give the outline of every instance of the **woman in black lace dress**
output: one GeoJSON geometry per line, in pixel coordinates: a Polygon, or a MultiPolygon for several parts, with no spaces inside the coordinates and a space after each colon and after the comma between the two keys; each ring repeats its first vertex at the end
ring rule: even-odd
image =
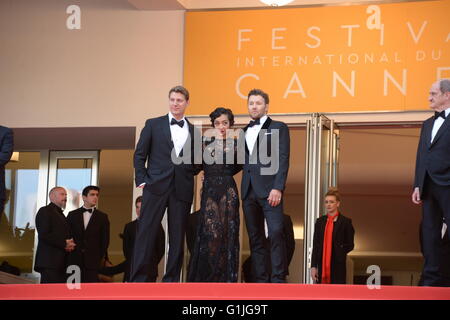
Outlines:
{"type": "Polygon", "coordinates": [[[227,130],[234,124],[234,115],[230,109],[218,108],[210,114],[212,124],[215,129],[215,137],[205,138],[203,145],[203,162],[204,178],[201,199],[201,210],[198,222],[195,244],[189,264],[188,282],[237,282],[239,257],[239,228],[240,224],[238,191],[233,176],[242,169],[242,165],[237,164],[237,144],[235,139],[227,137],[227,130]]]}

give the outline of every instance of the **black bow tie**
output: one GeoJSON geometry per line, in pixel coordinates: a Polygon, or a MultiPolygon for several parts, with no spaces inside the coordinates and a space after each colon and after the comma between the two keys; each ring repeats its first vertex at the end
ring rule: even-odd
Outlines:
{"type": "Polygon", "coordinates": [[[91,209],[84,208],[85,212],[87,211],[88,212],[93,213],[93,212],[95,208],[89,208],[91,209]]]}
{"type": "Polygon", "coordinates": [[[260,123],[260,119],[255,119],[257,120],[251,120],[249,123],[248,127],[253,127],[255,125],[259,125],[260,123]]]}
{"type": "Polygon", "coordinates": [[[175,118],[172,118],[171,123],[171,125],[175,125],[176,124],[182,128],[183,128],[184,124],[184,120],[177,121],[175,118]]]}
{"type": "Polygon", "coordinates": [[[435,120],[439,118],[439,117],[443,117],[441,118],[446,119],[445,110],[443,111],[439,113],[440,112],[435,112],[434,118],[435,120]]]}

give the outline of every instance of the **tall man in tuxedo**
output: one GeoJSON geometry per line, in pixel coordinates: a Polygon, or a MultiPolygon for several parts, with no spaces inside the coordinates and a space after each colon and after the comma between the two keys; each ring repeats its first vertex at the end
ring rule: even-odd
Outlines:
{"type": "Polygon", "coordinates": [[[248,95],[248,110],[252,121],[244,128],[245,136],[245,163],[243,167],[243,174],[241,188],[241,197],[243,201],[243,208],[250,244],[252,263],[252,271],[256,282],[270,282],[285,283],[288,272],[286,245],[286,236],[284,232],[283,213],[283,203],[282,198],[288,173],[290,150],[290,143],[289,130],[285,123],[273,120],[267,116],[269,105],[269,98],[268,94],[258,89],[252,89],[248,95]],[[264,217],[267,221],[269,244],[269,249],[265,244],[264,217]],[[271,266],[271,272],[267,269],[268,262],[271,266]]]}
{"type": "Polygon", "coordinates": [[[6,200],[5,175],[5,166],[9,161],[12,155],[13,151],[13,133],[11,129],[0,125],[0,214],[2,214],[4,209],[4,205],[6,200]]]}
{"type": "Polygon", "coordinates": [[[412,201],[416,204],[423,204],[422,231],[422,242],[423,254],[425,259],[422,277],[424,286],[441,286],[445,281],[442,274],[441,247],[441,232],[444,218],[448,226],[450,222],[450,105],[450,80],[444,79],[434,83],[431,87],[429,94],[429,104],[431,109],[435,111],[435,115],[424,122],[422,127],[417,154],[414,188],[412,195],[412,201]]]}
{"type": "Polygon", "coordinates": [[[35,219],[38,236],[38,244],[36,254],[34,269],[41,274],[41,283],[64,283],[66,279],[66,273],[67,253],[73,251],[76,245],[71,237],[69,225],[63,213],[67,200],[67,194],[65,189],[61,187],[55,187],[49,192],[50,204],[39,209],[35,219]]]}
{"type": "Polygon", "coordinates": [[[168,220],[169,248],[166,272],[162,280],[164,282],[179,282],[184,252],[184,243],[187,220],[193,198],[194,175],[198,173],[193,164],[194,126],[183,116],[189,103],[189,93],[183,86],[176,86],[169,91],[169,114],[156,118],[148,119],[142,131],[135,150],[134,159],[136,186],[143,188],[143,198],[134,250],[131,274],[131,282],[148,282],[150,266],[149,262],[154,250],[159,227],[165,211],[168,207],[168,220]]]}
{"type": "Polygon", "coordinates": [[[103,262],[107,259],[107,253],[110,237],[110,223],[107,214],[97,209],[100,188],[96,186],[87,186],[82,190],[83,206],[70,212],[67,218],[69,222],[74,239],[77,246],[75,251],[71,253],[69,260],[70,264],[74,264],[79,266],[81,270],[81,282],[99,282],[98,274],[103,262]]]}

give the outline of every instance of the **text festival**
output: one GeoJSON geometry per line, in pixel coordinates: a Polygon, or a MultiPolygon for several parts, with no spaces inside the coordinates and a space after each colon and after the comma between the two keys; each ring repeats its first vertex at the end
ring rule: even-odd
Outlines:
{"type": "MultiPolygon", "coordinates": [[[[331,97],[336,97],[338,84],[345,90],[346,94],[354,97],[356,93],[357,72],[350,67],[359,64],[380,64],[379,74],[383,79],[383,96],[389,96],[389,86],[396,88],[402,95],[407,96],[407,89],[408,69],[404,68],[396,72],[389,70],[387,65],[398,64],[414,61],[418,63],[428,60],[448,63],[448,50],[436,49],[408,51],[408,56],[402,56],[401,50],[396,51],[336,53],[331,52],[320,55],[282,55],[283,51],[289,49],[286,44],[288,28],[284,27],[271,28],[270,40],[266,49],[270,49],[274,52],[280,52],[280,54],[271,55],[251,56],[245,55],[246,49],[252,49],[256,41],[251,37],[256,30],[250,29],[237,29],[237,55],[235,59],[235,67],[240,70],[245,69],[247,72],[239,76],[235,83],[235,91],[241,98],[246,99],[246,95],[241,92],[241,83],[245,80],[253,83],[261,79],[261,75],[249,70],[254,67],[261,69],[267,67],[276,69],[294,67],[298,70],[293,72],[284,92],[283,99],[287,98],[291,95],[297,95],[303,98],[307,98],[308,94],[304,88],[301,67],[309,65],[350,65],[349,71],[339,73],[334,70],[330,70],[332,85],[331,97]]],[[[385,26],[381,22],[381,9],[376,4],[368,7],[366,12],[370,14],[367,19],[366,27],[356,24],[346,24],[340,25],[340,31],[345,35],[345,41],[342,46],[346,51],[358,46],[353,37],[364,28],[380,33],[376,45],[381,49],[385,44],[385,26]]],[[[419,24],[408,21],[402,26],[409,35],[411,44],[418,45],[430,27],[431,22],[424,20],[419,24]]],[[[320,48],[322,44],[321,31],[320,26],[310,26],[302,36],[298,36],[299,41],[303,41],[305,48],[313,49],[320,48]]],[[[437,66],[435,72],[437,80],[444,77],[444,73],[450,70],[450,65],[437,66]]],[[[435,45],[444,45],[450,42],[450,33],[439,42],[435,45]]],[[[362,80],[368,75],[361,75],[362,80]]]]}

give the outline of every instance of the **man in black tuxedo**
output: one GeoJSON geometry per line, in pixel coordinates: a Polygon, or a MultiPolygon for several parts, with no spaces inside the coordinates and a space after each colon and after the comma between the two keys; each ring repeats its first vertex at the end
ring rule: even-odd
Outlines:
{"type": "Polygon", "coordinates": [[[243,209],[250,242],[252,261],[252,269],[256,282],[272,282],[285,283],[288,272],[288,268],[286,248],[286,236],[283,230],[283,206],[282,197],[286,182],[289,166],[290,144],[289,130],[285,123],[273,120],[267,116],[269,105],[269,96],[260,89],[252,89],[248,95],[248,106],[249,114],[252,120],[244,129],[245,135],[245,163],[243,167],[243,174],[241,188],[241,197],[243,201],[243,209]],[[268,228],[268,237],[270,241],[270,249],[265,244],[264,218],[266,219],[268,228]],[[267,269],[267,262],[270,258],[271,272],[267,269]]]}
{"type": "MultiPolygon", "coordinates": [[[[124,273],[123,282],[130,282],[131,261],[132,261],[134,246],[137,230],[137,225],[140,214],[142,199],[142,195],[136,198],[135,205],[137,219],[134,220],[126,224],[123,233],[119,235],[123,240],[123,252],[125,259],[123,262],[115,266],[107,267],[102,268],[100,272],[102,274],[110,276],[121,273],[124,273]]],[[[149,282],[156,282],[158,274],[158,265],[165,253],[165,232],[161,223],[158,232],[156,245],[156,249],[151,257],[151,262],[150,260],[151,267],[149,271],[149,282]]]]}
{"type": "MultiPolygon", "coordinates": [[[[136,200],[136,211],[137,219],[127,224],[124,229],[123,236],[123,251],[127,262],[127,266],[125,272],[124,280],[130,283],[130,276],[131,264],[137,231],[138,222],[140,215],[142,203],[142,196],[139,196],[136,200]]],[[[158,265],[164,255],[165,251],[165,233],[161,223],[160,224],[157,233],[156,242],[156,246],[151,257],[150,261],[149,278],[149,282],[156,282],[158,274],[158,265]]]]}
{"type": "Polygon", "coordinates": [[[435,115],[423,122],[417,154],[414,188],[412,195],[412,201],[416,204],[423,204],[422,231],[422,247],[425,261],[422,276],[424,286],[441,286],[445,280],[440,272],[442,263],[441,254],[442,245],[441,234],[443,219],[450,222],[450,101],[450,80],[444,79],[434,83],[431,87],[429,98],[430,108],[435,111],[435,115]]]}
{"type": "Polygon", "coordinates": [[[0,126],[0,214],[2,214],[4,209],[4,205],[6,200],[5,187],[5,166],[9,161],[13,152],[13,134],[12,130],[4,126],[0,126]]]}
{"type": "MultiPolygon", "coordinates": [[[[284,232],[286,240],[286,245],[287,263],[288,268],[292,260],[295,249],[295,238],[293,224],[290,216],[286,214],[283,215],[284,227],[284,232]]],[[[243,280],[247,283],[256,282],[253,274],[252,273],[252,267],[251,256],[249,256],[242,265],[243,280]]],[[[270,240],[266,237],[266,245],[270,247],[270,240]]],[[[270,261],[268,261],[267,270],[271,270],[271,266],[270,261]]],[[[289,275],[289,273],[286,274],[289,275]]]]}
{"type": "Polygon", "coordinates": [[[35,261],[34,270],[41,274],[41,283],[62,283],[66,281],[66,263],[67,253],[74,250],[75,244],[70,234],[70,227],[63,213],[67,200],[67,194],[65,189],[61,187],[55,187],[49,192],[50,204],[39,209],[35,219],[38,236],[38,242],[35,261]]]}
{"type": "Polygon", "coordinates": [[[81,273],[81,282],[99,282],[98,273],[103,261],[107,260],[107,252],[109,244],[110,234],[110,224],[107,214],[102,212],[96,208],[98,201],[100,188],[96,186],[86,186],[82,192],[82,196],[84,204],[81,208],[71,211],[67,218],[77,247],[71,254],[69,258],[69,262],[80,267],[81,273]]]}
{"type": "Polygon", "coordinates": [[[201,142],[200,135],[183,115],[189,103],[189,93],[183,86],[176,86],[169,91],[169,114],[161,117],[148,119],[142,131],[135,150],[134,159],[136,186],[143,188],[143,198],[141,216],[138,221],[138,228],[134,251],[131,276],[131,282],[149,282],[150,258],[155,247],[157,232],[166,208],[168,208],[169,248],[166,272],[162,280],[164,282],[179,282],[184,252],[184,243],[187,220],[193,198],[194,176],[198,171],[194,165],[193,157],[194,135],[198,135],[198,141],[201,142]]]}

